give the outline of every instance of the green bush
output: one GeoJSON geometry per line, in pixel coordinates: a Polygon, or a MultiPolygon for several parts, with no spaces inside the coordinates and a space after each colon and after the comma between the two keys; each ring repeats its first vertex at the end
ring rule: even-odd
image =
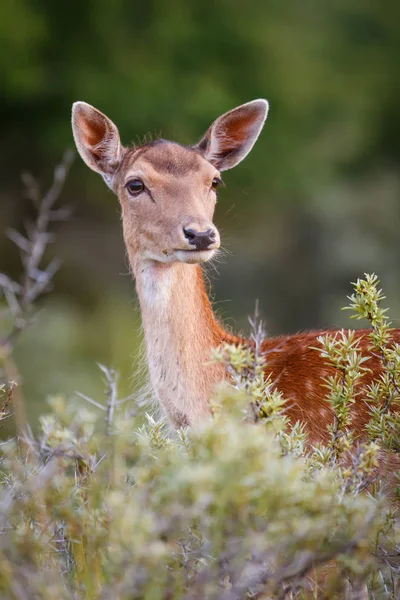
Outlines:
{"type": "MultiPolygon", "coordinates": [[[[41,435],[10,440],[1,445],[0,548],[0,597],[6,599],[145,599],[340,598],[359,598],[366,584],[371,598],[395,598],[399,592],[399,527],[393,507],[385,497],[385,485],[371,485],[378,455],[383,449],[397,451],[400,440],[398,418],[391,410],[399,399],[395,392],[398,373],[398,347],[389,347],[385,316],[381,311],[376,277],[357,282],[352,304],[359,315],[375,309],[371,343],[386,358],[385,374],[371,391],[371,423],[361,444],[348,432],[355,384],[365,367],[350,331],[321,340],[321,352],[335,364],[343,377],[328,380],[327,397],[337,416],[328,445],[309,449],[301,423],[289,426],[283,412],[285,402],[264,376],[264,360],[260,351],[261,329],[255,325],[255,348],[224,346],[216,351],[213,359],[225,362],[233,381],[219,384],[213,402],[213,418],[196,428],[174,432],[148,415],[144,426],[128,401],[118,399],[116,373],[103,368],[108,399],[104,405],[91,399],[75,404],[57,396],[49,399],[50,413],[41,417],[41,435]],[[385,422],[381,435],[378,426],[382,418],[385,422]]],[[[16,388],[2,386],[4,418],[9,410],[16,388]]]]}

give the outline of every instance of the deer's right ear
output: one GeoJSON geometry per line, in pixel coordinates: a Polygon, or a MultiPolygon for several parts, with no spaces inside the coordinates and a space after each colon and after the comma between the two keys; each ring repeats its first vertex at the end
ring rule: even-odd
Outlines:
{"type": "Polygon", "coordinates": [[[72,109],[72,126],[74,139],[79,153],[86,164],[93,170],[101,174],[108,186],[113,190],[113,178],[121,162],[123,155],[123,149],[121,145],[118,129],[112,121],[102,113],[90,105],[84,102],[74,102],[72,109]]]}

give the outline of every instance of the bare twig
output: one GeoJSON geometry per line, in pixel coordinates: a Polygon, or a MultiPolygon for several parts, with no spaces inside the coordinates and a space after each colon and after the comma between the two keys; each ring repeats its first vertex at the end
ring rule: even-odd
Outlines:
{"type": "Polygon", "coordinates": [[[13,318],[12,330],[2,344],[10,352],[17,336],[22,331],[30,324],[33,304],[41,295],[50,289],[52,280],[60,265],[59,259],[54,259],[46,266],[41,266],[46,249],[54,240],[54,234],[49,233],[48,228],[54,222],[65,220],[70,213],[66,208],[54,209],[55,204],[59,198],[74,156],[71,151],[66,151],[61,162],[55,169],[52,183],[48,191],[41,197],[39,185],[30,173],[23,176],[26,196],[33,202],[37,210],[37,215],[35,221],[25,225],[26,235],[12,229],[7,232],[8,236],[20,250],[23,269],[23,274],[21,284],[0,273],[0,286],[8,303],[9,311],[13,318]]]}
{"type": "Polygon", "coordinates": [[[78,391],[76,391],[75,394],[79,397],[98,408],[101,410],[105,411],[107,410],[105,406],[96,401],[88,396],[78,391]]]}
{"type": "Polygon", "coordinates": [[[97,364],[101,370],[105,375],[107,383],[106,396],[107,394],[107,407],[105,420],[106,424],[106,431],[107,435],[110,435],[114,416],[115,408],[117,406],[118,398],[118,384],[119,374],[113,369],[109,369],[101,364],[97,364]]]}

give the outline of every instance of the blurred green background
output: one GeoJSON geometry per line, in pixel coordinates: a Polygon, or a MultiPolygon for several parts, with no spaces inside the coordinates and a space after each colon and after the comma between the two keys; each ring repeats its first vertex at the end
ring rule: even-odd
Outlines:
{"type": "MultiPolygon", "coordinates": [[[[31,208],[23,195],[20,174],[27,170],[38,176],[44,188],[49,184],[53,168],[67,147],[73,147],[69,113],[74,100],[85,100],[109,115],[119,127],[125,145],[150,132],[185,143],[195,142],[217,116],[239,104],[261,96],[270,101],[270,113],[264,130],[250,157],[224,177],[227,187],[220,192],[216,218],[227,252],[216,271],[210,271],[216,309],[233,329],[247,331],[247,317],[258,297],[270,334],[291,333],[308,328],[354,325],[340,309],[351,289],[350,282],[365,272],[378,272],[389,298],[393,322],[399,325],[400,307],[400,108],[400,4],[394,0],[382,2],[347,0],[326,1],[226,0],[206,1],[166,0],[3,0],[0,12],[0,222],[2,231],[9,227],[20,228],[31,208]]],[[[100,400],[103,384],[95,362],[120,369],[124,393],[132,389],[140,342],[140,317],[126,261],[117,200],[100,179],[76,158],[61,199],[73,207],[72,220],[59,227],[55,251],[63,261],[53,293],[42,301],[42,310],[35,325],[19,339],[15,356],[23,381],[32,420],[48,394],[82,392],[100,400]]],[[[0,236],[0,270],[18,278],[19,253],[5,235],[0,236]]]]}

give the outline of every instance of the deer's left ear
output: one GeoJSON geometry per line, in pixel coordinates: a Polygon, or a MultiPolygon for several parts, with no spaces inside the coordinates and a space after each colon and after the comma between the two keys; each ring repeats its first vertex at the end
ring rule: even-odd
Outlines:
{"type": "Polygon", "coordinates": [[[237,165],[250,152],[260,133],[267,117],[269,105],[265,99],[258,99],[242,105],[222,115],[213,123],[199,143],[195,147],[204,157],[220,171],[229,169],[237,165]]]}

